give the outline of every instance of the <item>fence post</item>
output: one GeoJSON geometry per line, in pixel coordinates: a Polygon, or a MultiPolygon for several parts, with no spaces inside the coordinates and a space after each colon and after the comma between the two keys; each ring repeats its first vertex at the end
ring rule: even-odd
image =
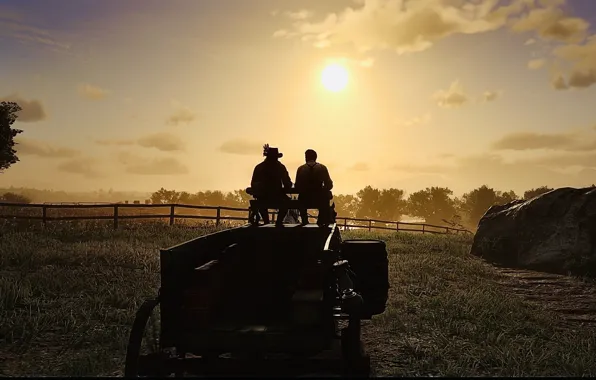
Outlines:
{"type": "Polygon", "coordinates": [[[114,205],[114,212],[113,210],[114,217],[113,221],[114,229],[117,229],[118,227],[118,205],[114,205]]]}
{"type": "Polygon", "coordinates": [[[171,205],[170,208],[170,216],[169,225],[172,226],[174,225],[175,213],[175,205],[171,205]]]}
{"type": "Polygon", "coordinates": [[[399,222],[396,222],[396,231],[399,231],[399,222]]]}
{"type": "Polygon", "coordinates": [[[367,221],[369,222],[369,228],[368,226],[369,233],[372,229],[372,220],[367,221]]]}
{"type": "Polygon", "coordinates": [[[42,222],[44,227],[46,226],[47,220],[47,206],[45,205],[43,206],[42,207],[42,222]]]}
{"type": "Polygon", "coordinates": [[[221,211],[220,205],[219,207],[218,205],[216,212],[216,226],[218,226],[220,225],[221,211]]]}
{"type": "Polygon", "coordinates": [[[347,218],[344,218],[344,231],[347,231],[347,218]]]}
{"type": "Polygon", "coordinates": [[[424,235],[425,231],[425,226],[427,225],[423,224],[422,227],[422,232],[424,235]]]}

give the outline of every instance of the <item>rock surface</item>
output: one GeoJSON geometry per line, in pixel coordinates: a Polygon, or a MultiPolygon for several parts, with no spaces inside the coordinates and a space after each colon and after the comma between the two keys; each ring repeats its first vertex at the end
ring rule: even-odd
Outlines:
{"type": "Polygon", "coordinates": [[[559,188],[529,200],[517,200],[504,205],[491,207],[480,220],[470,253],[492,262],[514,267],[539,270],[553,273],[572,274],[596,277],[596,186],[586,188],[559,188]]]}

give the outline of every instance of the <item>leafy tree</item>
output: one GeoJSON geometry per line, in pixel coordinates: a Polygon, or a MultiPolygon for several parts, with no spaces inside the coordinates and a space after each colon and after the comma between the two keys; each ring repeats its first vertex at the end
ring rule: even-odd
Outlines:
{"type": "Polygon", "coordinates": [[[180,197],[179,193],[174,190],[167,190],[163,188],[152,194],[151,199],[151,204],[161,204],[178,203],[179,197],[180,197]]]}
{"type": "Polygon", "coordinates": [[[463,211],[467,214],[469,222],[473,225],[477,225],[482,217],[491,206],[501,204],[499,205],[505,204],[517,198],[516,194],[512,191],[504,193],[495,190],[484,185],[463,195],[461,207],[463,211]]]}
{"type": "Polygon", "coordinates": [[[528,200],[550,191],[555,190],[554,189],[547,186],[542,186],[540,187],[531,189],[524,192],[524,194],[523,199],[528,200]]]}
{"type": "Polygon", "coordinates": [[[356,218],[378,218],[377,208],[377,204],[381,195],[381,191],[379,189],[373,188],[370,186],[366,186],[366,187],[358,191],[357,195],[358,201],[358,207],[356,213],[356,218]]]}
{"type": "Polygon", "coordinates": [[[12,102],[4,102],[4,101],[0,103],[0,172],[8,168],[12,165],[19,161],[19,160],[16,154],[17,152],[13,149],[15,145],[14,139],[16,135],[22,132],[22,130],[12,128],[12,124],[17,120],[17,113],[23,109],[16,103],[12,102]]]}
{"type": "Polygon", "coordinates": [[[398,221],[405,212],[406,204],[405,200],[403,199],[404,195],[404,191],[399,189],[391,188],[382,190],[377,201],[375,207],[378,218],[388,221],[398,221]]]}
{"type": "Polygon", "coordinates": [[[27,204],[31,203],[31,199],[24,195],[11,192],[7,192],[0,196],[0,202],[12,203],[23,204],[27,204]]]}
{"type": "Polygon", "coordinates": [[[204,205],[213,205],[211,206],[220,205],[224,205],[225,201],[225,197],[224,193],[218,190],[213,191],[209,190],[208,191],[202,192],[197,193],[199,204],[204,205]]]}
{"type": "Polygon", "coordinates": [[[241,207],[248,208],[249,206],[249,202],[252,198],[252,196],[248,194],[247,194],[245,189],[238,189],[240,190],[235,190],[233,193],[237,203],[237,207],[241,207]]]}
{"type": "Polygon", "coordinates": [[[448,188],[438,187],[431,187],[411,194],[408,199],[408,211],[410,215],[422,218],[428,223],[435,224],[439,224],[446,220],[452,220],[456,215],[456,201],[450,197],[454,192],[448,188]]]}
{"type": "Polygon", "coordinates": [[[345,195],[339,194],[333,196],[333,201],[335,204],[335,210],[338,216],[343,217],[349,217],[347,218],[355,217],[358,209],[358,199],[353,195],[345,195]]]}
{"type": "Polygon", "coordinates": [[[499,204],[503,205],[511,202],[518,199],[518,197],[516,193],[512,190],[509,190],[511,191],[500,193],[502,192],[497,192],[498,196],[497,204],[499,204]]]}

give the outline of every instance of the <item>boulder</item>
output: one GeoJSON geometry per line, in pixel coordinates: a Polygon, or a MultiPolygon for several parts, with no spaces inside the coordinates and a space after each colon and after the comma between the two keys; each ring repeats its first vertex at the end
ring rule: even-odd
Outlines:
{"type": "Polygon", "coordinates": [[[497,205],[490,208],[480,220],[471,250],[472,254],[483,258],[491,262],[507,266],[538,270],[552,273],[571,274],[596,277],[596,187],[580,188],[567,188],[557,189],[528,200],[517,200],[504,205],[497,205]]]}

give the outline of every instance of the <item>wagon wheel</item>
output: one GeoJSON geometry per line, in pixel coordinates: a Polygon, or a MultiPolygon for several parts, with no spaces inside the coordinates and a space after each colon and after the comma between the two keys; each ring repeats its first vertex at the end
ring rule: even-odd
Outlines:
{"type": "Polygon", "coordinates": [[[159,313],[152,313],[159,303],[159,299],[145,300],[137,312],[131,331],[127,348],[124,377],[138,377],[140,374],[152,376],[160,375],[163,370],[161,364],[165,358],[163,353],[160,351],[159,338],[159,328],[160,318],[159,313]],[[145,368],[150,365],[153,368],[145,368]]]}

